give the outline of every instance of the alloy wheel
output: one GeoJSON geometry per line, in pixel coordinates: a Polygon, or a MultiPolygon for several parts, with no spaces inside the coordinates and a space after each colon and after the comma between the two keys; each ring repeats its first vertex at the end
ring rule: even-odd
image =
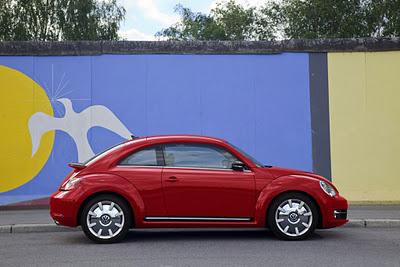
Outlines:
{"type": "Polygon", "coordinates": [[[114,237],[118,235],[122,231],[125,221],[125,217],[123,211],[119,205],[112,201],[103,200],[96,203],[91,206],[87,214],[86,222],[89,230],[92,234],[98,238],[103,239],[109,239],[114,237]]]}
{"type": "Polygon", "coordinates": [[[304,201],[297,199],[286,199],[279,205],[275,212],[275,222],[279,230],[284,234],[291,237],[298,237],[303,235],[307,233],[311,227],[313,222],[313,215],[312,211],[308,205],[304,201]]]}

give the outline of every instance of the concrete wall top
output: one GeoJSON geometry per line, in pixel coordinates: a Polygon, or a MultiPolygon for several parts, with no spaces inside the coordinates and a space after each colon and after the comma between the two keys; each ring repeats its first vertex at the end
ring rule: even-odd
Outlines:
{"type": "Polygon", "coordinates": [[[400,50],[400,37],[394,38],[368,38],[346,39],[326,39],[304,40],[262,41],[157,41],[76,41],[54,42],[36,42],[32,41],[20,42],[0,42],[0,55],[5,56],[25,55],[34,56],[69,56],[111,54],[266,54],[288,52],[356,52],[379,51],[391,51],[400,50]]]}

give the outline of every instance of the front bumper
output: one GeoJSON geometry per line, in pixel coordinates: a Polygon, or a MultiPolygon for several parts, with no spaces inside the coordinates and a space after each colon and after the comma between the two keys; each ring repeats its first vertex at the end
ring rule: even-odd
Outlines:
{"type": "Polygon", "coordinates": [[[347,216],[348,204],[347,200],[339,195],[336,196],[327,198],[324,204],[324,205],[321,206],[322,220],[321,224],[321,228],[331,228],[343,225],[347,223],[348,221],[347,216]]]}
{"type": "Polygon", "coordinates": [[[334,210],[334,215],[335,219],[347,219],[347,210],[342,210],[338,209],[340,210],[334,210]]]}
{"type": "Polygon", "coordinates": [[[53,219],[57,224],[66,226],[75,227],[78,225],[77,219],[77,215],[79,207],[75,200],[75,196],[74,191],[59,191],[50,196],[50,214],[53,219]]]}

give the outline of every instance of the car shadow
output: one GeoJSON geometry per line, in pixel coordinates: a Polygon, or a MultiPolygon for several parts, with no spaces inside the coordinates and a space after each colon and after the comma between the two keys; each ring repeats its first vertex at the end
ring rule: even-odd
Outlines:
{"type": "MultiPolygon", "coordinates": [[[[144,230],[131,230],[123,242],[143,242],[166,241],[183,241],[216,240],[261,240],[282,241],[273,235],[271,231],[267,229],[148,229],[144,230]]],[[[316,230],[308,239],[300,241],[298,242],[304,242],[325,239],[333,239],[340,238],[341,235],[339,231],[316,230]]]]}
{"type": "Polygon", "coordinates": [[[151,229],[147,230],[133,230],[129,232],[125,241],[130,242],[134,241],[147,242],[147,241],[152,242],[156,240],[171,241],[177,241],[204,240],[224,240],[253,239],[273,239],[274,237],[270,231],[263,229],[259,230],[247,229],[242,230],[232,229],[227,230],[223,229],[161,229],[163,230],[155,229],[151,229]]]}
{"type": "MultiPolygon", "coordinates": [[[[257,240],[289,242],[307,242],[325,239],[340,239],[342,235],[340,231],[322,230],[318,230],[309,237],[308,239],[300,241],[283,241],[276,238],[270,230],[266,229],[191,229],[184,228],[182,229],[145,229],[131,230],[122,242],[127,243],[135,242],[136,243],[160,241],[167,241],[171,242],[180,241],[204,241],[211,240],[215,241],[220,240],[240,240],[244,241],[249,240],[257,240]]],[[[78,243],[83,244],[87,243],[92,244],[94,243],[86,238],[83,233],[80,235],[70,236],[69,243],[78,243]]]]}

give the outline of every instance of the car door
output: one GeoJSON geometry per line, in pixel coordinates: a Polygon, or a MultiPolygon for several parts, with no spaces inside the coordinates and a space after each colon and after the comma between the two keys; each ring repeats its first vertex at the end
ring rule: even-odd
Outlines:
{"type": "Polygon", "coordinates": [[[160,146],[149,146],[135,151],[128,156],[121,160],[113,170],[113,172],[125,178],[135,186],[139,193],[144,203],[145,209],[145,216],[165,216],[166,212],[164,201],[161,178],[163,161],[162,151],[160,146]]]}
{"type": "Polygon", "coordinates": [[[162,175],[162,181],[165,198],[167,213],[168,217],[181,217],[188,220],[192,217],[203,220],[211,219],[220,220],[249,220],[254,217],[255,191],[255,186],[254,175],[250,170],[236,171],[231,168],[232,162],[237,161],[236,157],[226,150],[218,146],[195,143],[176,143],[172,144],[165,144],[163,150],[164,154],[165,164],[162,175]]]}

